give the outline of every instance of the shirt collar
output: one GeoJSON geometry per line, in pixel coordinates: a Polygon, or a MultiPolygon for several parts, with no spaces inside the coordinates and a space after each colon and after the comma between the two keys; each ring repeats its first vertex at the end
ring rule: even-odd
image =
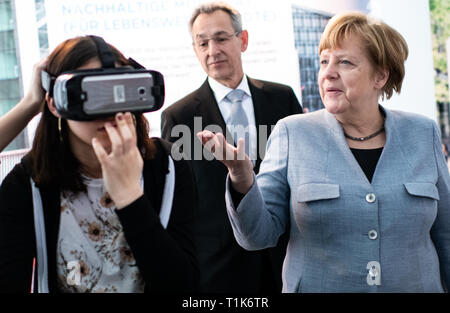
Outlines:
{"type": "MultiPolygon", "coordinates": [[[[224,99],[229,92],[234,90],[218,82],[212,78],[208,76],[208,81],[217,101],[217,103],[219,103],[224,100],[224,99]]],[[[244,74],[243,78],[240,83],[237,87],[236,89],[239,89],[245,92],[247,96],[251,96],[251,95],[248,83],[247,76],[245,75],[244,74]]]]}

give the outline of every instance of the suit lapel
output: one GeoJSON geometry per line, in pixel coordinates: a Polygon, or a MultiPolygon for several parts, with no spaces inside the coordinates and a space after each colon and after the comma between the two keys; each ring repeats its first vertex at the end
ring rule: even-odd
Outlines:
{"type": "Polygon", "coordinates": [[[267,125],[269,121],[267,117],[271,116],[271,109],[272,107],[269,102],[264,92],[264,82],[260,81],[247,77],[251,94],[252,94],[253,108],[254,106],[255,121],[256,125],[267,125]]]}
{"type": "Polygon", "coordinates": [[[271,125],[270,121],[268,118],[273,115],[272,108],[264,91],[264,82],[247,77],[250,90],[252,97],[253,104],[255,117],[255,123],[257,134],[257,158],[255,166],[255,171],[258,172],[260,164],[262,161],[259,154],[260,149],[265,149],[265,147],[260,147],[260,142],[259,138],[261,137],[259,126],[261,125],[265,125],[268,127],[267,132],[267,136],[269,136],[271,131],[270,127],[271,125]]]}
{"type": "Polygon", "coordinates": [[[203,84],[198,90],[197,94],[196,99],[198,103],[195,110],[194,116],[198,116],[202,117],[202,129],[204,129],[209,125],[215,125],[219,126],[223,134],[225,134],[227,139],[231,139],[231,142],[228,140],[232,145],[233,143],[232,137],[229,133],[222,115],[220,111],[216,100],[212,90],[209,85],[208,80],[206,80],[203,84]]]}
{"type": "MultiPolygon", "coordinates": [[[[202,116],[202,129],[209,125],[217,125],[225,132],[229,143],[233,144],[232,137],[227,128],[224,120],[219,108],[212,90],[209,85],[208,80],[205,80],[202,86],[198,89],[196,97],[197,103],[194,116],[202,116]]],[[[257,135],[257,151],[260,151],[260,143],[258,139],[260,136],[260,132],[259,125],[268,125],[267,136],[269,136],[271,131],[270,124],[271,126],[270,118],[273,114],[273,107],[270,103],[264,91],[264,82],[247,77],[252,98],[254,110],[257,135]]],[[[255,165],[255,170],[257,173],[261,162],[260,154],[257,152],[258,158],[255,165]]],[[[261,147],[261,149],[265,149],[265,147],[261,147]]]]}

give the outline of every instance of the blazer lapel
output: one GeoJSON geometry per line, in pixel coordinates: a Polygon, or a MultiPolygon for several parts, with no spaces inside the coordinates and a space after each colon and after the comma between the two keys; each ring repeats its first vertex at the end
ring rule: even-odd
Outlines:
{"type": "MultiPolygon", "coordinates": [[[[386,142],[381,155],[377,163],[375,171],[372,178],[372,183],[369,182],[365,174],[357,162],[346,142],[342,128],[337,121],[335,117],[324,109],[326,121],[329,127],[329,132],[332,137],[332,141],[336,142],[336,146],[344,156],[345,162],[349,165],[348,168],[351,172],[352,177],[357,177],[360,184],[368,184],[375,185],[379,183],[385,183],[382,177],[387,177],[394,168],[400,169],[407,159],[400,148],[402,145],[397,133],[395,122],[391,113],[380,105],[380,109],[384,112],[386,117],[385,120],[386,142]]],[[[329,161],[330,162],[329,166],[333,166],[334,159],[330,158],[329,161]]]]}
{"type": "Polygon", "coordinates": [[[335,166],[336,159],[331,156],[328,160],[328,167],[331,169],[340,169],[343,165],[349,173],[349,176],[353,177],[357,180],[360,185],[369,184],[370,186],[370,183],[366,176],[350,149],[347,143],[344,135],[343,130],[339,123],[336,119],[333,114],[329,113],[325,108],[324,111],[326,122],[329,128],[329,133],[331,137],[330,144],[330,148],[333,147],[339,151],[333,152],[337,155],[338,153],[342,155],[345,163],[335,166]]]}
{"type": "Polygon", "coordinates": [[[400,174],[399,170],[403,169],[408,162],[407,156],[402,149],[403,145],[398,132],[397,124],[391,112],[380,105],[380,109],[385,113],[385,124],[386,142],[376,167],[372,180],[372,184],[385,183],[385,179],[391,175],[393,170],[397,171],[397,178],[400,178],[400,174]]]}

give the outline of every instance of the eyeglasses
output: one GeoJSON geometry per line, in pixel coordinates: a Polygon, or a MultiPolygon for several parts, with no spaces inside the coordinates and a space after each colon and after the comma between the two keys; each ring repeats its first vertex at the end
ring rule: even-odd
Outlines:
{"type": "Polygon", "coordinates": [[[237,35],[241,33],[242,32],[238,31],[232,34],[228,34],[224,33],[219,35],[208,38],[201,38],[197,40],[192,43],[201,51],[205,51],[207,50],[209,45],[209,41],[211,40],[218,46],[224,46],[229,43],[232,37],[237,35]]]}

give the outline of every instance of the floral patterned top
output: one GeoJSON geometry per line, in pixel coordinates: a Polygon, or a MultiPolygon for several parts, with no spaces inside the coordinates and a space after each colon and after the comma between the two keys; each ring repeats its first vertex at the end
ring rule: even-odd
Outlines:
{"type": "Polygon", "coordinates": [[[131,250],[125,238],[121,224],[115,212],[115,205],[104,188],[102,179],[93,179],[84,177],[88,192],[75,195],[68,193],[61,193],[61,217],[57,249],[57,279],[59,289],[63,292],[144,292],[144,281],[140,273],[131,250]]]}

